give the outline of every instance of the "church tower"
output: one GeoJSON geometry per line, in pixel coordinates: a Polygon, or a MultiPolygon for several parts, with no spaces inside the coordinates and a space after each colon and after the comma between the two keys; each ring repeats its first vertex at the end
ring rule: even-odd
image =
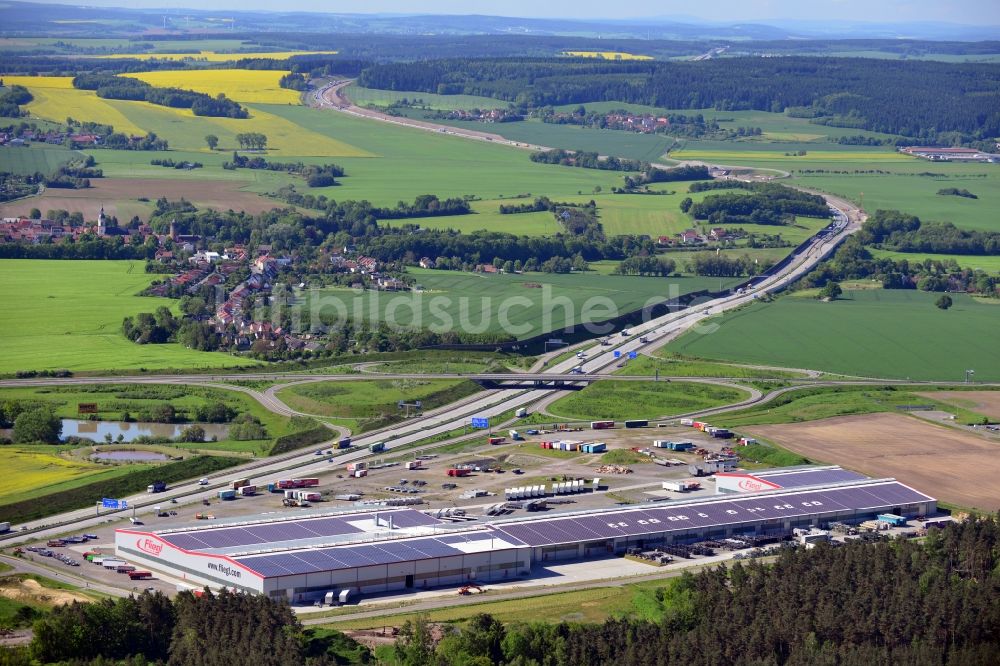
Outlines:
{"type": "Polygon", "coordinates": [[[102,206],[98,217],[97,224],[97,235],[102,237],[107,234],[107,220],[103,206],[102,206]]]}

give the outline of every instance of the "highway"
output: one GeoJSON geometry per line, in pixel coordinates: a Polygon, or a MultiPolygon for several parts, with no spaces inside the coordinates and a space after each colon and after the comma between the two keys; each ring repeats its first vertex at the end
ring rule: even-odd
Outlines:
{"type": "MultiPolygon", "coordinates": [[[[315,448],[327,448],[343,434],[339,430],[329,442],[292,455],[252,462],[212,476],[209,486],[200,486],[193,480],[173,486],[167,492],[154,494],[142,493],[126,498],[132,508],[147,509],[176,500],[178,504],[190,504],[212,496],[231,478],[242,476],[261,486],[281,475],[306,476],[351,462],[372,457],[366,448],[372,443],[384,441],[390,450],[464,427],[472,416],[495,417],[522,406],[530,407],[554,398],[560,390],[549,388],[504,388],[481,393],[456,405],[450,405],[381,431],[366,434],[353,440],[357,450],[318,459],[314,454],[315,448]]],[[[586,375],[608,374],[614,371],[620,361],[614,351],[625,357],[631,351],[643,353],[725,311],[750,304],[758,294],[779,291],[810,270],[850,234],[857,230],[863,217],[856,208],[840,208],[837,201],[830,201],[838,211],[834,229],[819,234],[776,274],[759,279],[751,292],[726,295],[686,309],[664,315],[630,328],[631,336],[613,336],[611,345],[595,347],[592,355],[582,361],[573,356],[533,376],[581,378],[568,372],[579,366],[586,375]]],[[[258,373],[235,375],[166,375],[151,377],[111,377],[5,380],[0,385],[8,386],[145,381],[168,384],[225,382],[226,378],[250,379],[259,378],[299,381],[323,381],[323,376],[281,375],[258,373]]],[[[87,508],[27,523],[25,533],[16,532],[1,538],[8,543],[17,543],[82,529],[110,519],[106,516],[97,517],[95,508],[87,508]]],[[[299,414],[280,401],[273,390],[261,392],[243,387],[236,388],[251,395],[267,408],[284,415],[299,414]]],[[[753,404],[764,397],[756,391],[743,405],[753,404]]],[[[503,374],[500,378],[520,378],[503,374]]]]}

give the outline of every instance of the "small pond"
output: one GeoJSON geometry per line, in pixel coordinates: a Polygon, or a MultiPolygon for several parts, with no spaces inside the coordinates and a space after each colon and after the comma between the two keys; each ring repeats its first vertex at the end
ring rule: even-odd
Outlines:
{"type": "Polygon", "coordinates": [[[91,459],[98,460],[105,460],[123,462],[151,462],[166,461],[170,458],[164,454],[152,451],[130,450],[114,450],[112,451],[100,451],[90,456],[91,459]]]}

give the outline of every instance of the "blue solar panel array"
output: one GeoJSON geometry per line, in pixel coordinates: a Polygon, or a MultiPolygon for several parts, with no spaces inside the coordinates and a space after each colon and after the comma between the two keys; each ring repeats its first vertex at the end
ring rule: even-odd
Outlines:
{"type": "Polygon", "coordinates": [[[789,495],[754,495],[721,501],[676,507],[662,506],[593,515],[556,517],[539,520],[497,525],[496,529],[531,546],[541,546],[681,530],[688,530],[739,523],[814,515],[820,513],[885,507],[929,501],[929,497],[895,482],[882,484],[808,491],[789,495]]]}
{"type": "Polygon", "coordinates": [[[778,473],[770,473],[764,472],[752,474],[757,478],[771,482],[785,488],[793,488],[816,485],[825,485],[844,482],[863,480],[865,476],[852,471],[837,468],[831,469],[806,470],[778,473]]]}
{"type": "MultiPolygon", "coordinates": [[[[180,548],[191,551],[250,546],[359,533],[364,531],[348,523],[374,519],[376,512],[345,515],[337,517],[332,516],[279,521],[211,529],[203,529],[160,535],[162,539],[180,548]]],[[[381,524],[387,527],[390,516],[394,528],[403,528],[437,524],[441,521],[411,508],[394,511],[377,511],[381,524]]]]}
{"type": "Polygon", "coordinates": [[[390,541],[236,557],[235,561],[267,577],[299,574],[459,555],[464,553],[456,544],[482,542],[496,538],[517,546],[541,546],[710,527],[772,519],[808,516],[826,512],[889,508],[900,505],[931,501],[929,497],[895,481],[840,488],[830,488],[790,493],[763,493],[673,507],[665,506],[517,521],[495,524],[476,531],[390,541]]]}

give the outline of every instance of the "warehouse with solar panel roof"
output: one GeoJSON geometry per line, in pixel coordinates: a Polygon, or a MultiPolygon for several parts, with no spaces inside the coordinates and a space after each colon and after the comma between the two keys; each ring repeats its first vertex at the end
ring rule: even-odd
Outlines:
{"type": "Polygon", "coordinates": [[[688,544],[743,535],[789,535],[793,529],[827,525],[832,522],[855,524],[886,514],[911,519],[935,514],[937,500],[893,479],[872,479],[835,467],[761,471],[718,477],[720,495],[589,510],[564,511],[507,518],[487,518],[455,525],[413,508],[304,513],[293,516],[271,516],[154,531],[129,528],[116,529],[116,555],[194,587],[227,588],[287,599],[292,603],[310,603],[333,594],[353,596],[522,579],[544,572],[547,563],[571,560],[585,561],[621,556],[631,549],[688,544]]]}

